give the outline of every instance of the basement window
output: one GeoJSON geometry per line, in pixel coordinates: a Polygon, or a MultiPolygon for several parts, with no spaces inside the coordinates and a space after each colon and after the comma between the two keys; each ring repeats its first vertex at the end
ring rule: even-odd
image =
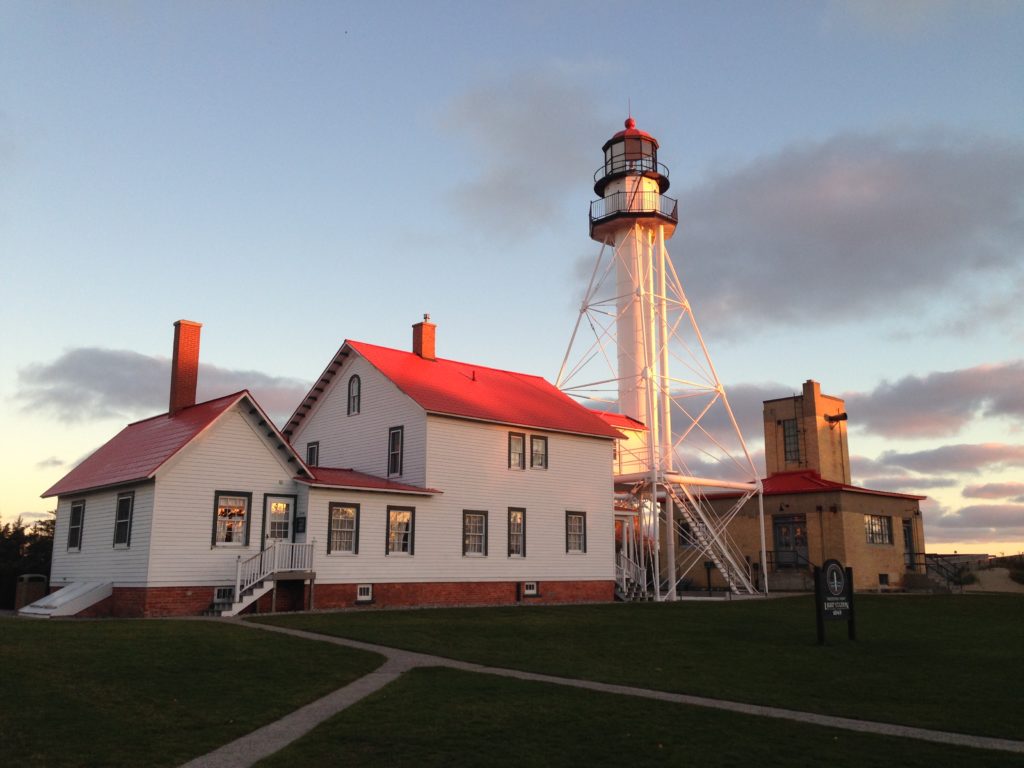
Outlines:
{"type": "Polygon", "coordinates": [[[367,603],[373,601],[373,584],[359,584],[357,587],[357,592],[356,603],[367,603]]]}
{"type": "Polygon", "coordinates": [[[523,582],[523,595],[529,597],[533,596],[534,597],[538,595],[538,586],[537,582],[523,582]]]}

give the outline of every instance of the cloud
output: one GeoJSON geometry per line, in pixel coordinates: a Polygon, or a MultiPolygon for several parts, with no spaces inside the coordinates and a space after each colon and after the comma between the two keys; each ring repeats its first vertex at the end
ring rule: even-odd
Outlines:
{"type": "MultiPolygon", "coordinates": [[[[18,371],[15,397],[25,410],[51,412],[60,422],[71,423],[102,419],[129,419],[166,411],[170,377],[170,361],[166,358],[146,356],[132,351],[88,347],[68,350],[51,362],[32,364],[18,371]]],[[[304,396],[309,386],[298,380],[251,371],[231,370],[201,363],[197,396],[200,401],[248,388],[274,420],[283,420],[304,396]]]]}
{"type": "Polygon", "coordinates": [[[942,514],[929,517],[927,521],[929,526],[937,528],[974,529],[998,534],[1006,537],[1024,535],[1024,504],[988,504],[968,506],[952,512],[948,511],[942,514]]]}
{"type": "Polygon", "coordinates": [[[946,477],[935,477],[902,475],[870,477],[865,478],[862,482],[864,486],[876,490],[886,490],[898,492],[907,492],[911,490],[922,490],[954,487],[959,484],[955,479],[946,477]]]}
{"type": "Polygon", "coordinates": [[[967,284],[1014,279],[1022,273],[1018,247],[1024,236],[1024,219],[1019,212],[1024,189],[1024,144],[976,138],[919,135],[904,139],[883,134],[842,135],[823,142],[793,146],[680,193],[681,226],[672,249],[685,256],[676,263],[702,323],[720,336],[747,333],[753,328],[790,327],[852,320],[874,312],[891,314],[893,305],[923,305],[967,284]]]}
{"type": "Polygon", "coordinates": [[[884,451],[879,458],[882,463],[924,473],[948,472],[972,474],[976,474],[983,469],[996,471],[1014,467],[1024,467],[1024,445],[1014,445],[1002,443],[982,443],[980,444],[959,444],[947,445],[936,448],[912,452],[884,451]]]}
{"type": "MultiPolygon", "coordinates": [[[[956,7],[952,0],[900,0],[896,2],[889,0],[834,0],[830,5],[829,11],[840,19],[845,17],[869,32],[887,37],[909,38],[935,31],[948,25],[956,7]]],[[[977,2],[971,5],[985,5],[977,2]]]]}
{"type": "Polygon", "coordinates": [[[453,203],[458,213],[472,219],[476,227],[509,241],[520,238],[539,225],[559,226],[565,201],[573,197],[566,192],[577,188],[581,179],[588,179],[600,161],[593,157],[593,147],[603,144],[608,123],[594,106],[598,101],[580,77],[565,67],[553,66],[512,73],[480,84],[459,96],[450,106],[442,122],[445,130],[463,142],[465,166],[476,172],[453,191],[453,203]],[[531,222],[532,227],[523,227],[523,221],[531,222]]]}
{"type": "Polygon", "coordinates": [[[886,381],[867,393],[843,393],[851,415],[851,424],[886,437],[936,437],[956,434],[975,417],[1004,417],[1024,422],[1024,360],[943,372],[935,372],[922,376],[908,376],[891,383],[886,381]]]}
{"type": "Polygon", "coordinates": [[[64,466],[66,463],[64,460],[51,456],[36,463],[36,467],[40,469],[47,469],[64,466]]]}
{"type": "Polygon", "coordinates": [[[1004,483],[987,483],[979,485],[969,485],[964,487],[962,491],[962,495],[967,498],[996,499],[1001,499],[1015,497],[1019,497],[1024,494],[1024,483],[1020,482],[1006,482],[1004,483]]]}

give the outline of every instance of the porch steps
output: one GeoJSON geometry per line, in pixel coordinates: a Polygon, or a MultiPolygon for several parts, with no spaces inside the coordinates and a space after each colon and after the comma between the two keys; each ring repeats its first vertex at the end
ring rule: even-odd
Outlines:
{"type": "Polygon", "coordinates": [[[275,582],[271,577],[253,584],[243,591],[240,597],[229,604],[225,603],[213,603],[207,614],[212,615],[231,617],[236,616],[254,603],[261,597],[269,593],[274,588],[275,582]]]}

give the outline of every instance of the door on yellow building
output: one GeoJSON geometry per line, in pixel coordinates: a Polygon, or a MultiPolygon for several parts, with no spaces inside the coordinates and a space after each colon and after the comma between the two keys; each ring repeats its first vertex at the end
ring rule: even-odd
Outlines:
{"type": "Polygon", "coordinates": [[[913,521],[905,518],[902,522],[904,542],[904,556],[906,569],[910,571],[914,569],[916,557],[913,538],[913,521]]]}
{"type": "Polygon", "coordinates": [[[797,568],[802,567],[808,563],[808,553],[806,527],[806,516],[800,516],[773,517],[773,525],[775,558],[776,568],[797,568]]]}

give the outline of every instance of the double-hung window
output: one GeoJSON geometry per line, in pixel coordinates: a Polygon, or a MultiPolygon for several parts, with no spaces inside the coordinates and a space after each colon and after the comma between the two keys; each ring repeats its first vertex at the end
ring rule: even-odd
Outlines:
{"type": "Polygon", "coordinates": [[[113,546],[127,548],[130,544],[134,499],[134,492],[118,493],[116,504],[113,546]]]}
{"type": "Polygon", "coordinates": [[[213,546],[244,546],[249,544],[249,512],[251,505],[251,493],[224,491],[218,491],[215,495],[213,546]]]}
{"type": "Polygon", "coordinates": [[[800,461],[799,436],[796,419],[786,419],[782,421],[784,449],[784,459],[788,462],[796,462],[800,461]]]}
{"type": "Polygon", "coordinates": [[[331,503],[329,507],[329,521],[327,553],[335,553],[358,554],[358,537],[360,508],[358,504],[331,503]]]}
{"type": "Polygon", "coordinates": [[[401,426],[389,428],[388,447],[388,476],[402,475],[403,455],[404,428],[401,426]]]}
{"type": "Polygon", "coordinates": [[[525,435],[522,433],[513,433],[508,434],[508,467],[512,469],[525,469],[525,435]]]}
{"type": "Polygon", "coordinates": [[[317,441],[307,443],[306,450],[306,464],[309,466],[319,466],[319,442],[317,441]]]}
{"type": "Polygon", "coordinates": [[[508,557],[525,557],[526,553],[525,534],[525,509],[519,508],[509,508],[508,513],[508,557]]]}
{"type": "Polygon", "coordinates": [[[487,556],[487,513],[482,511],[463,511],[463,556],[487,556]]]}
{"type": "Polygon", "coordinates": [[[530,440],[531,452],[530,467],[535,468],[546,469],[548,465],[548,437],[531,435],[530,440]]]}
{"type": "Polygon", "coordinates": [[[399,554],[414,555],[414,525],[415,509],[410,507],[398,507],[388,506],[387,511],[388,516],[387,520],[386,555],[399,554]]]}
{"type": "Polygon", "coordinates": [[[361,405],[361,381],[359,375],[352,375],[349,380],[348,385],[347,416],[355,415],[360,413],[361,405]]]}
{"type": "Polygon", "coordinates": [[[86,502],[82,500],[72,502],[70,511],[68,532],[67,549],[70,551],[80,551],[82,543],[82,536],[84,528],[84,517],[86,502]]]}
{"type": "Polygon", "coordinates": [[[870,544],[874,544],[891,545],[893,542],[892,525],[892,518],[887,516],[873,515],[864,515],[866,538],[866,542],[870,544]]]}
{"type": "Polygon", "coordinates": [[[586,514],[583,512],[566,512],[566,553],[586,553],[586,514]]]}

